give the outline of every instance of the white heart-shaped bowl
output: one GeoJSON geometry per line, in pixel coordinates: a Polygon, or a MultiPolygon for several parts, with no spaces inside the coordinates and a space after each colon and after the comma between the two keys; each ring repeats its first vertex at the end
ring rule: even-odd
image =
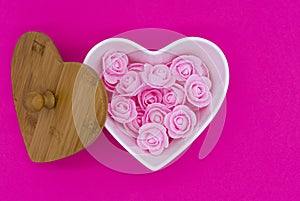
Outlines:
{"type": "Polygon", "coordinates": [[[169,145],[160,155],[156,156],[144,151],[137,147],[135,139],[130,137],[118,128],[118,126],[114,126],[114,121],[109,115],[105,124],[106,128],[117,141],[132,155],[146,167],[154,171],[161,169],[177,157],[187,148],[192,144],[195,139],[199,136],[212,120],[218,111],[226,95],[229,82],[229,71],[227,61],[223,53],[217,45],[205,39],[196,37],[187,37],[178,40],[159,50],[155,51],[151,51],[146,49],[133,41],[121,38],[111,38],[103,41],[94,46],[89,52],[83,62],[88,65],[98,72],[100,76],[102,73],[102,60],[103,56],[106,52],[111,50],[123,52],[129,56],[131,60],[135,62],[148,63],[153,65],[161,63],[166,63],[172,60],[175,56],[184,55],[193,55],[198,57],[205,63],[209,70],[212,84],[211,92],[212,94],[212,101],[210,105],[201,112],[201,117],[198,121],[193,134],[185,138],[177,140],[173,140],[169,145]]]}

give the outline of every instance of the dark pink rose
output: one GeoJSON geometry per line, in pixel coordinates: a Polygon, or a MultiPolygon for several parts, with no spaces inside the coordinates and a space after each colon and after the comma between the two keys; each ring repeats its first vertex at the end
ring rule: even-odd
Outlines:
{"type": "Polygon", "coordinates": [[[166,105],[159,103],[155,103],[148,105],[148,106],[145,111],[144,118],[143,116],[143,121],[146,123],[158,123],[163,124],[165,116],[171,111],[171,110],[166,107],[166,105]]]}
{"type": "Polygon", "coordinates": [[[116,85],[116,84],[121,78],[123,76],[127,73],[128,69],[127,68],[128,63],[128,59],[127,55],[121,52],[107,52],[103,57],[103,76],[106,82],[112,85],[116,85]]]}
{"type": "Polygon", "coordinates": [[[144,111],[148,105],[155,103],[161,103],[162,101],[162,93],[160,89],[152,88],[148,86],[143,88],[142,88],[138,95],[137,94],[138,100],[138,102],[140,106],[144,111]]]}
{"type": "Polygon", "coordinates": [[[142,72],[144,71],[144,64],[140,63],[133,63],[129,65],[128,68],[129,71],[142,72]]]}
{"type": "Polygon", "coordinates": [[[120,96],[113,96],[110,105],[109,103],[108,111],[112,118],[116,121],[122,123],[126,123],[134,120],[137,116],[136,106],[134,101],[131,99],[126,97],[120,96]]]}
{"type": "Polygon", "coordinates": [[[151,154],[156,155],[158,155],[162,153],[164,149],[168,147],[169,143],[169,140],[166,132],[166,128],[161,124],[153,123],[146,123],[140,128],[139,133],[137,140],[137,144],[140,148],[144,150],[148,150],[151,154]]]}
{"type": "Polygon", "coordinates": [[[207,77],[209,76],[209,72],[208,69],[201,59],[195,56],[191,55],[181,55],[172,60],[172,62],[170,66],[171,71],[176,78],[179,82],[183,82],[187,80],[191,75],[196,74],[207,77]]]}
{"type": "Polygon", "coordinates": [[[170,87],[175,83],[175,79],[170,70],[168,66],[161,64],[160,64],[153,66],[149,64],[145,64],[144,67],[144,71],[141,73],[143,81],[148,85],[154,88],[166,88],[170,87]]]}
{"type": "Polygon", "coordinates": [[[116,90],[119,94],[127,96],[135,96],[139,91],[143,85],[140,75],[141,74],[134,71],[129,71],[123,76],[116,87],[116,90]]]}
{"type": "Polygon", "coordinates": [[[211,103],[212,97],[210,90],[211,85],[211,81],[207,78],[205,77],[201,77],[198,75],[191,75],[187,80],[185,84],[185,91],[188,102],[195,106],[199,108],[201,108],[205,107],[211,103]]]}
{"type": "Polygon", "coordinates": [[[179,105],[174,108],[173,111],[167,114],[164,121],[164,124],[168,130],[168,133],[170,137],[175,139],[188,137],[192,134],[193,134],[197,121],[195,113],[188,107],[184,105],[179,105]]]}
{"type": "Polygon", "coordinates": [[[135,138],[137,138],[138,134],[138,132],[140,128],[143,124],[144,123],[143,120],[144,112],[141,108],[137,106],[136,108],[137,112],[137,115],[135,119],[127,123],[124,123],[125,132],[131,136],[135,138]]]}
{"type": "Polygon", "coordinates": [[[174,107],[177,105],[181,105],[184,104],[185,100],[185,93],[184,89],[181,85],[177,84],[174,84],[172,87],[168,88],[162,90],[163,96],[163,98],[162,103],[166,105],[167,107],[172,109],[174,107]]]}

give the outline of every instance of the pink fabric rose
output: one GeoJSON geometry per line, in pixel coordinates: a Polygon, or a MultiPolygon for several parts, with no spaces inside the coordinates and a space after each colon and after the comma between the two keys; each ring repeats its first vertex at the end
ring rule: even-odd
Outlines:
{"type": "Polygon", "coordinates": [[[155,103],[148,105],[148,106],[145,111],[144,118],[143,116],[143,121],[146,123],[158,123],[163,124],[165,116],[171,111],[171,110],[166,107],[166,105],[159,103],[155,103]]]}
{"type": "Polygon", "coordinates": [[[142,88],[138,95],[137,96],[139,105],[144,111],[148,105],[155,103],[161,103],[162,101],[162,93],[160,89],[152,88],[148,86],[143,88],[142,88]]]}
{"type": "Polygon", "coordinates": [[[168,138],[166,131],[166,129],[162,124],[152,123],[146,123],[140,128],[139,133],[137,140],[137,144],[140,148],[144,150],[148,150],[151,154],[156,155],[157,155],[161,154],[164,149],[168,147],[169,143],[168,138]]]}
{"type": "Polygon", "coordinates": [[[184,104],[185,100],[185,94],[184,89],[181,85],[177,84],[174,84],[171,88],[163,89],[163,98],[162,103],[166,105],[167,107],[172,109],[174,107],[177,105],[181,105],[184,104]]]}
{"type": "Polygon", "coordinates": [[[127,55],[121,52],[116,52],[110,53],[112,52],[107,52],[103,57],[103,76],[107,83],[111,84],[109,85],[114,85],[120,80],[122,76],[126,74],[128,70],[127,67],[128,63],[128,59],[127,55]]]}
{"type": "Polygon", "coordinates": [[[142,86],[142,81],[139,73],[138,73],[134,71],[129,71],[122,77],[119,83],[116,87],[116,91],[122,95],[129,96],[135,96],[139,91],[139,90],[143,85],[142,86]]]}
{"type": "Polygon", "coordinates": [[[204,77],[200,77],[199,75],[191,75],[187,80],[185,84],[185,91],[187,98],[188,102],[195,106],[199,108],[201,108],[205,107],[211,103],[212,97],[211,92],[209,91],[211,86],[211,82],[208,78],[204,77]]]}
{"type": "Polygon", "coordinates": [[[189,135],[193,134],[193,131],[197,121],[195,113],[188,107],[184,105],[179,105],[174,108],[173,111],[167,114],[164,121],[164,124],[168,130],[168,133],[170,137],[175,139],[188,137],[189,135]]]}
{"type": "Polygon", "coordinates": [[[154,88],[166,88],[170,87],[175,83],[175,79],[167,65],[160,64],[153,66],[149,64],[145,64],[144,67],[144,72],[142,72],[142,78],[145,83],[150,86],[154,88]]]}
{"type": "Polygon", "coordinates": [[[127,123],[124,123],[125,133],[130,135],[131,136],[135,138],[137,138],[140,127],[142,126],[144,122],[143,121],[144,112],[141,108],[137,106],[136,108],[137,112],[137,115],[135,119],[127,123]]]}
{"type": "Polygon", "coordinates": [[[134,120],[137,116],[137,112],[135,102],[131,99],[121,96],[113,96],[110,105],[109,103],[108,111],[109,113],[115,121],[122,123],[126,123],[134,120]]]}
{"type": "Polygon", "coordinates": [[[144,70],[144,64],[140,63],[133,63],[129,65],[128,68],[129,71],[143,72],[144,70]]]}
{"type": "Polygon", "coordinates": [[[179,82],[183,82],[187,80],[191,75],[196,74],[207,77],[209,76],[209,72],[208,69],[201,59],[195,56],[191,55],[181,55],[172,60],[172,62],[170,66],[171,71],[176,78],[179,82]]]}

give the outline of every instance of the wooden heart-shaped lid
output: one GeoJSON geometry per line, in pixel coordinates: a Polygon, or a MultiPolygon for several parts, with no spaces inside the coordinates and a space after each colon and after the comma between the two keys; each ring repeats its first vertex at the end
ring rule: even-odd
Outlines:
{"type": "Polygon", "coordinates": [[[20,38],[15,48],[12,63],[12,81],[14,101],[20,127],[27,151],[32,161],[39,162],[51,161],[63,158],[71,155],[81,150],[93,142],[100,133],[106,120],[108,103],[105,88],[96,72],[88,66],[80,63],[70,62],[64,62],[50,38],[44,34],[36,32],[28,32],[20,38]]]}

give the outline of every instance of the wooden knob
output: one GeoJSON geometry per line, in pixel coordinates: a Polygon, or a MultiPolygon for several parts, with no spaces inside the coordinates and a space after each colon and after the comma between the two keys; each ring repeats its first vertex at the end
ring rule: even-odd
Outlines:
{"type": "Polygon", "coordinates": [[[54,94],[50,91],[46,91],[43,95],[37,92],[34,91],[29,93],[24,97],[23,102],[23,104],[26,109],[32,112],[37,112],[41,110],[44,107],[48,109],[54,108],[55,104],[55,98],[54,94]]]}

